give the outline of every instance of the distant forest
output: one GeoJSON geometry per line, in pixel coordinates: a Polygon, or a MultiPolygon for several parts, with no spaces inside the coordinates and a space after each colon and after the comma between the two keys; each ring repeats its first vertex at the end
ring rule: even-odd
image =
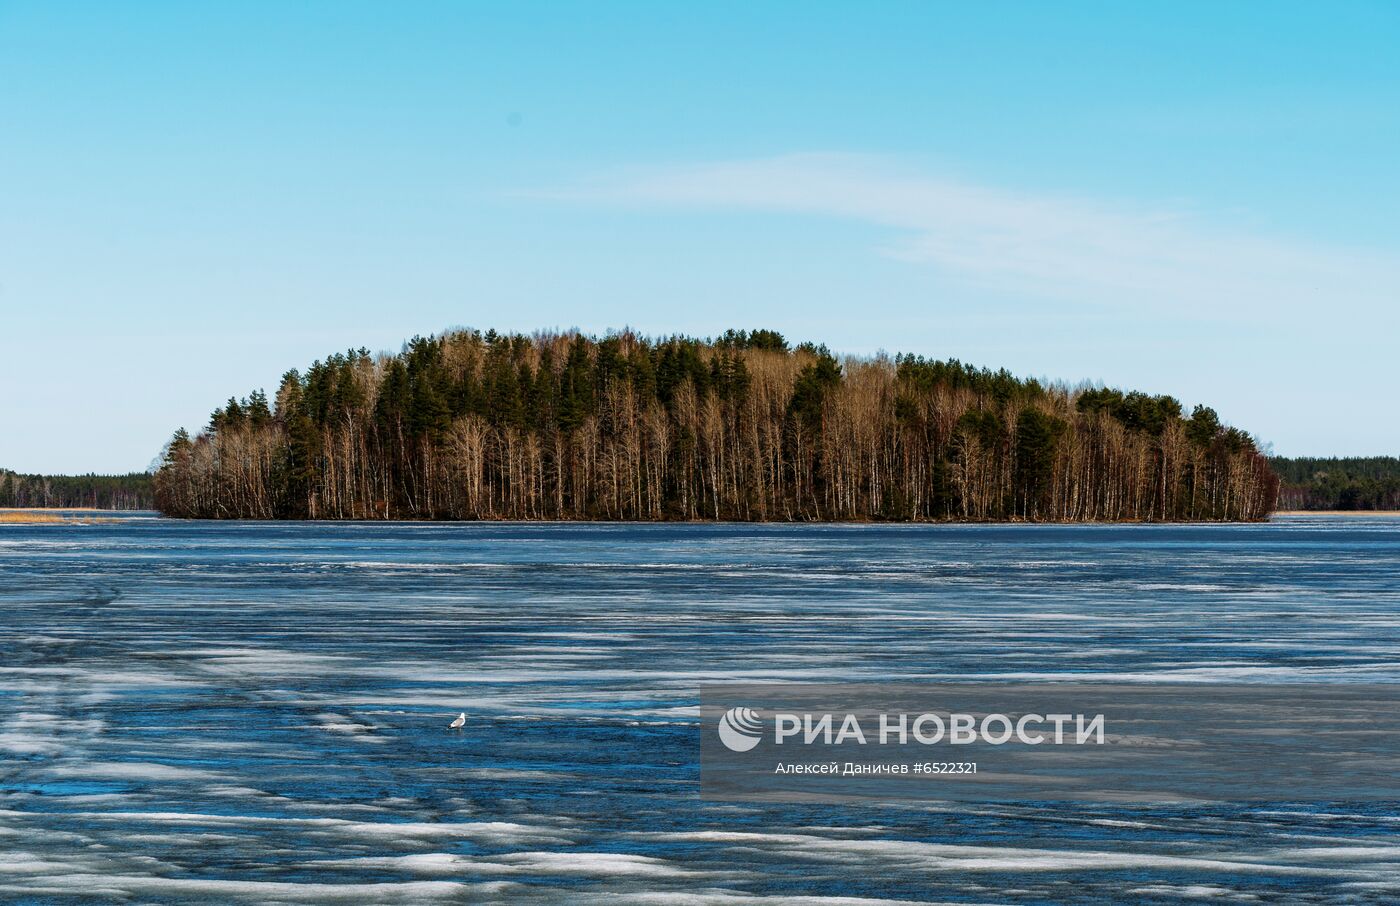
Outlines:
{"type": "Polygon", "coordinates": [[[514,335],[462,330],[410,341],[394,356],[354,350],[287,373],[271,399],[262,391],[228,400],[194,436],[179,430],[168,444],[155,480],[157,506],[168,515],[200,518],[707,520],[1258,520],[1274,507],[1278,481],[1248,433],[1222,424],[1212,409],[1198,405],[1188,416],[1171,396],[1046,384],[1007,373],[909,355],[838,359],[824,346],[796,346],[774,331],[731,331],[716,339],[645,338],[626,331],[599,339],[568,332],[514,335]]]}
{"type": "Polygon", "coordinates": [[[1400,510],[1400,458],[1383,456],[1346,458],[1294,458],[1272,457],[1269,463],[1281,478],[1279,508],[1286,510],[1400,510]]]}
{"type": "Polygon", "coordinates": [[[154,495],[152,477],[149,473],[133,473],[122,475],[24,475],[0,469],[0,507],[9,508],[90,508],[124,510],[154,510],[154,495]]]}

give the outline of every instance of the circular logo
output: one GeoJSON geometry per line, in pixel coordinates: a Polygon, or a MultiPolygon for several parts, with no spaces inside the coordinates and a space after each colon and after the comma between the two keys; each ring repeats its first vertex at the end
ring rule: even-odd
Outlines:
{"type": "Polygon", "coordinates": [[[725,746],[733,752],[746,752],[754,748],[761,740],[763,723],[758,713],[751,709],[742,707],[735,707],[724,713],[718,723],[718,735],[725,746]]]}

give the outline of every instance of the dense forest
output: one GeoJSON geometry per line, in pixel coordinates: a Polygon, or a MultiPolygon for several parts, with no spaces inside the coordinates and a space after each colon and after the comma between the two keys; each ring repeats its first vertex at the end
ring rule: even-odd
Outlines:
{"type": "Polygon", "coordinates": [[[149,473],[134,473],[122,475],[24,475],[0,469],[0,507],[11,508],[45,507],[50,508],[90,508],[124,510],[154,509],[154,495],[152,477],[149,473]]]}
{"type": "Polygon", "coordinates": [[[1383,456],[1343,458],[1271,458],[1269,462],[1281,479],[1279,508],[1286,510],[1400,510],[1400,458],[1383,456]]]}
{"type": "Polygon", "coordinates": [[[157,505],[167,515],[204,518],[746,520],[1253,520],[1265,517],[1274,506],[1278,481],[1248,434],[1224,424],[1204,405],[1185,415],[1177,399],[1102,388],[1072,388],[913,355],[837,359],[823,346],[790,346],[776,331],[731,331],[716,339],[647,339],[626,331],[598,339],[567,332],[514,335],[462,330],[409,341],[396,356],[353,350],[287,373],[271,399],[262,391],[228,401],[195,436],[179,430],[167,446],[155,480],[157,505]]]}

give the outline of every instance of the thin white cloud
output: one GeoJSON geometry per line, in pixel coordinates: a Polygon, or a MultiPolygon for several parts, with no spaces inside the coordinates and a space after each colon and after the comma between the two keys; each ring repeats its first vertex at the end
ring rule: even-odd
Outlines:
{"type": "Polygon", "coordinates": [[[573,200],[658,206],[801,213],[854,220],[891,229],[898,235],[880,251],[902,260],[933,267],[959,280],[1025,295],[1223,316],[1267,313],[1323,305],[1329,313],[1350,308],[1369,309],[1400,294],[1400,257],[1372,251],[1325,246],[1223,228],[1196,214],[1001,189],[901,169],[888,159],[856,155],[805,154],[632,171],[566,194],[573,200]]]}

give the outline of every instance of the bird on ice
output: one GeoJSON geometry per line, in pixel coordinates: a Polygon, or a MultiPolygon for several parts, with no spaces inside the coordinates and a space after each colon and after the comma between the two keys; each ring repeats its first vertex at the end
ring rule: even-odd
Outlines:
{"type": "Polygon", "coordinates": [[[457,718],[453,720],[449,726],[450,729],[458,729],[464,726],[466,719],[465,712],[461,712],[457,718]]]}

